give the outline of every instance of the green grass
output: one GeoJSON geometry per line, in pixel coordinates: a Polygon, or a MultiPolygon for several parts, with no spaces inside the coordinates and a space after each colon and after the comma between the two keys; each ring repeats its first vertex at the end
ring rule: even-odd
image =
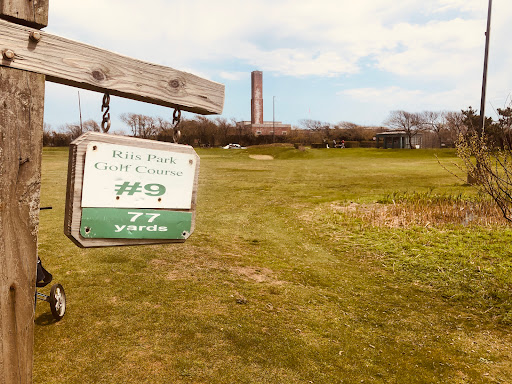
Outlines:
{"type": "Polygon", "coordinates": [[[290,147],[255,147],[244,150],[198,149],[201,161],[196,231],[185,244],[79,250],[62,234],[67,157],[65,149],[44,149],[41,206],[52,205],[54,210],[41,212],[39,247],[44,264],[66,288],[69,304],[65,318],[59,323],[52,322],[47,305],[39,302],[36,314],[34,383],[512,383],[512,356],[510,330],[512,322],[512,255],[510,249],[512,231],[506,225],[464,225],[442,221],[427,225],[385,226],[369,219],[358,211],[351,213],[339,208],[350,204],[373,208],[378,202],[412,204],[417,212],[441,201],[479,201],[483,198],[440,166],[434,155],[447,167],[456,160],[454,151],[350,149],[344,150],[296,150],[290,147]],[[274,160],[255,160],[249,155],[272,155],[274,160]]]}

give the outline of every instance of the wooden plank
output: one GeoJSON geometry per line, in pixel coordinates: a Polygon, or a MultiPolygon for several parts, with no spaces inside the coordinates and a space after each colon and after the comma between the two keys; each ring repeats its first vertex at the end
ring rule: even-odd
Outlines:
{"type": "Polygon", "coordinates": [[[108,92],[112,95],[174,108],[201,114],[221,114],[224,102],[224,85],[204,79],[192,74],[130,58],[91,46],[46,33],[0,20],[0,51],[14,54],[12,61],[3,57],[0,65],[45,74],[48,81],[100,92],[108,92]],[[28,37],[32,31],[39,33],[41,38],[37,43],[28,37]]]}
{"type": "MultiPolygon", "coordinates": [[[[186,240],[163,240],[141,239],[90,239],[80,236],[82,189],[85,161],[85,155],[87,146],[91,141],[102,143],[132,146],[135,148],[149,148],[157,150],[163,150],[184,153],[195,153],[193,148],[185,145],[181,145],[120,136],[109,135],[101,133],[91,132],[87,132],[71,143],[69,155],[67,188],[64,227],[64,233],[77,245],[81,247],[97,247],[131,245],[143,245],[167,243],[180,243],[186,240]]],[[[199,170],[200,164],[199,157],[197,157],[191,208],[183,211],[192,213],[192,223],[191,234],[194,230],[195,222],[199,170]]]]}
{"type": "Polygon", "coordinates": [[[37,252],[37,235],[39,215],[44,96],[44,75],[0,67],[0,128],[0,373],[0,383],[32,383],[34,321],[34,304],[37,252]]]}
{"type": "Polygon", "coordinates": [[[12,21],[16,23],[25,25],[39,29],[46,27],[48,24],[48,0],[0,0],[0,17],[12,21]]]}

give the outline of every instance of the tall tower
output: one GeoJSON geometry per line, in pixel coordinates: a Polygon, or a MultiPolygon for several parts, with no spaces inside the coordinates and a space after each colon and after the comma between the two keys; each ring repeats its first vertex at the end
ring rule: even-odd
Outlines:
{"type": "Polygon", "coordinates": [[[262,72],[260,71],[253,71],[251,74],[251,89],[252,93],[251,104],[251,124],[263,124],[263,102],[262,91],[263,87],[262,72]]]}

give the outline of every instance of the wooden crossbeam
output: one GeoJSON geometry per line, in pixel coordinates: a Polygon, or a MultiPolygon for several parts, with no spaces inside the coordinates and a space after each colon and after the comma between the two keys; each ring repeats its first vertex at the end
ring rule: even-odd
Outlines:
{"type": "Polygon", "coordinates": [[[46,80],[53,82],[127,98],[205,115],[222,113],[224,101],[224,85],[204,79],[192,74],[130,58],[91,46],[27,27],[0,20],[0,49],[2,53],[1,65],[46,75],[46,80]]]}

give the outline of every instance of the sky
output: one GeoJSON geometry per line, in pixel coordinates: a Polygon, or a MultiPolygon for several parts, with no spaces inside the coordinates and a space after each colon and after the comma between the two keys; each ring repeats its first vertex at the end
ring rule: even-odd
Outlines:
{"type": "MultiPolygon", "coordinates": [[[[335,124],[346,121],[362,125],[382,125],[392,110],[405,110],[411,112],[451,110],[459,111],[470,106],[478,110],[480,106],[488,0],[314,0],[144,0],[90,0],[83,2],[51,0],[47,32],[138,59],[192,73],[225,85],[225,103],[222,118],[250,121],[251,71],[263,71],[264,118],[299,126],[302,119],[313,119],[335,124]]],[[[486,115],[495,117],[495,109],[505,107],[512,97],[512,46],[509,42],[512,31],[512,1],[494,0],[493,5],[488,74],[486,115]]],[[[65,124],[79,122],[79,95],[83,121],[92,119],[100,123],[102,94],[46,82],[45,122],[57,130],[65,124]]],[[[110,104],[113,131],[128,131],[120,119],[121,113],[138,113],[172,120],[172,109],[112,96],[110,104]]],[[[185,118],[193,118],[194,114],[184,113],[185,118]]]]}

